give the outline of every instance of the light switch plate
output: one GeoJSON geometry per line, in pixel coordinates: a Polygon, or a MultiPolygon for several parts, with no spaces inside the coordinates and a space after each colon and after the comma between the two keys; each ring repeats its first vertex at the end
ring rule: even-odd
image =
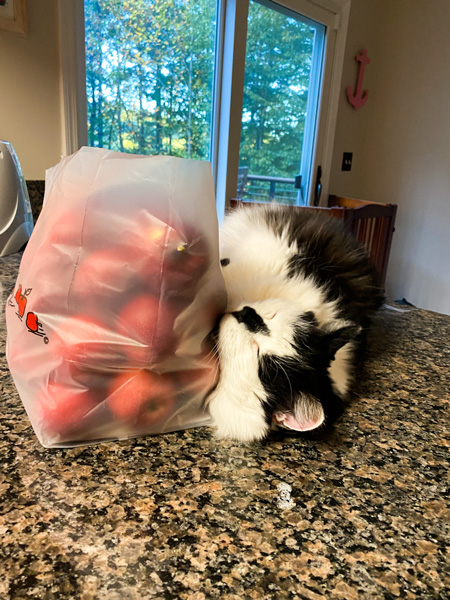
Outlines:
{"type": "Polygon", "coordinates": [[[353,153],[349,152],[344,152],[343,155],[342,167],[341,170],[344,171],[351,171],[353,153]]]}

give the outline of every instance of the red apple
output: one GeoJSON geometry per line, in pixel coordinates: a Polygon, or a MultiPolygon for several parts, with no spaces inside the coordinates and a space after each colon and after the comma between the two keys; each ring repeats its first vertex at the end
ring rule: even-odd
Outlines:
{"type": "Polygon", "coordinates": [[[117,332],[124,337],[125,351],[128,357],[139,367],[148,362],[157,360],[166,353],[174,348],[176,341],[174,330],[174,324],[177,314],[171,306],[161,301],[153,295],[145,294],[136,297],[130,301],[120,313],[117,319],[117,332]]]}
{"type": "Polygon", "coordinates": [[[175,374],[177,382],[177,389],[182,392],[192,394],[202,393],[206,395],[216,384],[217,376],[217,372],[211,368],[206,368],[202,369],[195,369],[176,372],[175,374]]]}
{"type": "Polygon", "coordinates": [[[167,224],[154,217],[145,211],[140,211],[124,231],[119,241],[124,253],[128,254],[131,252],[139,258],[140,277],[148,288],[155,291],[159,290],[165,252],[173,231],[167,224]]]}
{"type": "Polygon", "coordinates": [[[65,434],[73,430],[81,428],[89,413],[97,404],[89,390],[73,387],[58,383],[50,383],[41,393],[37,398],[36,407],[36,412],[37,420],[42,428],[48,433],[53,434],[65,434]]]}
{"type": "Polygon", "coordinates": [[[121,245],[133,248],[138,248],[142,253],[146,254],[151,253],[153,248],[164,248],[167,244],[167,239],[172,229],[168,224],[156,218],[144,211],[137,214],[135,219],[131,225],[123,233],[120,239],[121,245]]]}
{"type": "Polygon", "coordinates": [[[55,218],[49,218],[46,223],[45,236],[45,241],[52,245],[61,245],[71,247],[76,246],[80,246],[82,242],[82,233],[84,217],[85,213],[83,209],[78,211],[73,209],[58,213],[55,218]]]}
{"type": "Polygon", "coordinates": [[[135,291],[136,285],[141,285],[139,260],[136,251],[129,250],[125,253],[123,248],[117,246],[91,253],[81,260],[75,271],[70,291],[73,296],[73,302],[78,303],[77,310],[85,307],[91,312],[104,315],[106,311],[112,311],[117,310],[119,305],[123,303],[123,297],[135,291]]]}
{"type": "Polygon", "coordinates": [[[117,369],[105,370],[92,369],[80,367],[75,363],[66,363],[63,368],[58,368],[59,376],[62,381],[72,382],[74,386],[89,389],[93,397],[100,402],[106,398],[108,389],[112,378],[116,375],[117,369]]]}
{"type": "Polygon", "coordinates": [[[9,367],[14,376],[28,382],[37,379],[41,380],[49,362],[52,358],[47,347],[41,338],[35,338],[35,343],[31,343],[30,334],[24,326],[20,335],[13,340],[9,340],[7,351],[7,358],[9,367]]]}
{"type": "Polygon", "coordinates": [[[122,238],[122,242],[133,245],[134,249],[140,249],[143,257],[141,276],[146,285],[155,291],[159,289],[162,281],[162,292],[165,297],[192,301],[198,281],[206,270],[209,262],[208,249],[205,237],[197,233],[192,228],[184,227],[178,230],[156,219],[145,213],[142,217],[142,222],[137,224],[132,241],[130,231],[122,238]]]}
{"type": "MultiPolygon", "coordinates": [[[[32,290],[27,299],[28,301],[27,311],[31,310],[37,314],[38,318],[42,315],[60,315],[65,313],[67,305],[67,297],[64,291],[64,284],[60,280],[61,272],[59,266],[55,269],[52,268],[52,264],[47,264],[48,271],[46,272],[41,268],[35,272],[35,279],[38,283],[32,290]]],[[[45,321],[45,317],[41,320],[45,321]]]]}
{"type": "Polygon", "coordinates": [[[164,267],[162,287],[166,297],[188,303],[192,302],[196,294],[199,284],[200,279],[207,270],[209,263],[208,247],[205,238],[200,235],[195,235],[191,232],[180,236],[181,241],[167,249],[164,263],[164,267]]]}
{"type": "Polygon", "coordinates": [[[184,233],[180,236],[182,241],[173,248],[171,248],[172,252],[168,256],[167,265],[173,270],[181,271],[187,274],[191,277],[196,278],[200,277],[206,271],[209,261],[209,256],[207,240],[204,235],[196,232],[189,228],[186,228],[184,233]]]}
{"type": "Polygon", "coordinates": [[[208,354],[193,362],[192,368],[175,372],[173,375],[177,385],[177,391],[190,394],[195,393],[202,393],[206,395],[217,383],[219,369],[218,358],[216,355],[208,354]]]}
{"type": "Polygon", "coordinates": [[[116,418],[126,422],[132,422],[141,429],[162,421],[168,417],[173,409],[175,399],[173,385],[170,378],[145,370],[140,370],[133,372],[127,372],[118,376],[112,381],[109,390],[108,406],[116,418]]]}
{"type": "Polygon", "coordinates": [[[122,353],[123,349],[121,338],[112,332],[100,321],[91,317],[82,315],[76,315],[67,319],[55,330],[54,335],[50,338],[49,347],[66,361],[82,369],[107,370],[123,363],[122,353]]]}

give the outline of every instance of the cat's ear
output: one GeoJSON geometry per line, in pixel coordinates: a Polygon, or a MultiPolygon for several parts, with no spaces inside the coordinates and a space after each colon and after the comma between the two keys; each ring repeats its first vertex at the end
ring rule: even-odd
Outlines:
{"type": "Polygon", "coordinates": [[[353,323],[345,322],[345,325],[327,333],[326,334],[324,339],[330,360],[333,360],[338,350],[346,344],[356,339],[361,332],[362,327],[353,323]]]}
{"type": "Polygon", "coordinates": [[[276,423],[280,426],[297,431],[311,431],[321,426],[326,418],[321,403],[309,394],[301,393],[295,401],[293,411],[291,412],[276,411],[273,416],[276,423]]]}

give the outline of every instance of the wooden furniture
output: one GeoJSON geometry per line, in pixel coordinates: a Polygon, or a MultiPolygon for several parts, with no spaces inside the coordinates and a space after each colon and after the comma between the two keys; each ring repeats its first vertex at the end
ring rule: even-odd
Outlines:
{"type": "MultiPolygon", "coordinates": [[[[329,195],[328,207],[291,207],[295,210],[325,211],[333,217],[341,219],[346,230],[356,237],[359,241],[368,251],[379,276],[380,284],[384,287],[397,209],[397,204],[382,204],[333,195],[329,195]]],[[[232,209],[245,204],[258,204],[233,198],[230,205],[232,209]]]]}
{"type": "Polygon", "coordinates": [[[381,285],[384,287],[393,234],[397,209],[397,205],[376,203],[333,195],[330,195],[328,204],[333,215],[342,218],[344,227],[355,236],[358,240],[368,251],[377,270],[381,285]]]}

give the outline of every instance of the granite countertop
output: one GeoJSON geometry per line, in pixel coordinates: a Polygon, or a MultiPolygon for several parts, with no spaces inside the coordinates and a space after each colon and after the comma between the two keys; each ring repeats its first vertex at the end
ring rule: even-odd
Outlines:
{"type": "MultiPolygon", "coordinates": [[[[416,309],[401,312],[388,307],[380,312],[375,325],[368,360],[360,373],[347,411],[330,435],[298,437],[275,435],[264,444],[245,445],[215,440],[212,429],[206,428],[72,449],[43,449],[33,432],[9,374],[4,353],[5,328],[3,312],[1,318],[0,376],[1,380],[0,471],[0,599],[85,600],[210,599],[231,600],[407,599],[446,599],[450,598],[449,553],[449,415],[450,317],[416,309]]],[[[2,307],[15,282],[19,255],[0,259],[2,307]]]]}

